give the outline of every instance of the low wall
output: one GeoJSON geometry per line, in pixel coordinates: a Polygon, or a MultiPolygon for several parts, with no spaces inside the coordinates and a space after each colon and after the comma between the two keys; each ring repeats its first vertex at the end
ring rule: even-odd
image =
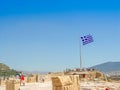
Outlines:
{"type": "Polygon", "coordinates": [[[20,86],[20,82],[15,80],[7,80],[6,83],[6,90],[19,90],[20,86]]]}
{"type": "Polygon", "coordinates": [[[0,86],[5,85],[6,81],[7,80],[4,80],[0,79],[0,86]]]}

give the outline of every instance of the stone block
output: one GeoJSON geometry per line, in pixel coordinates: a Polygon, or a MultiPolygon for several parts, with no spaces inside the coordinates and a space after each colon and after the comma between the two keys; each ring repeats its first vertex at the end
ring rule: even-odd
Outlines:
{"type": "Polygon", "coordinates": [[[64,76],[62,76],[52,77],[52,90],[80,90],[79,77],[79,75],[69,75],[71,76],[66,75],[64,76]]]}
{"type": "Polygon", "coordinates": [[[20,86],[20,82],[15,80],[7,80],[6,83],[6,90],[19,90],[20,86]]]}

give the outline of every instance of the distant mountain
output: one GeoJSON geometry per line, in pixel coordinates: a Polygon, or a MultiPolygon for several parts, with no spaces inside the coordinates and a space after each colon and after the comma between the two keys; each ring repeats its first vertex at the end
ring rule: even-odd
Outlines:
{"type": "Polygon", "coordinates": [[[19,72],[13,69],[10,69],[9,66],[6,65],[2,63],[0,63],[0,76],[6,76],[15,75],[19,73],[19,72]]]}
{"type": "Polygon", "coordinates": [[[33,74],[48,74],[50,72],[45,71],[47,72],[43,71],[21,71],[22,73],[26,75],[33,74]]]}
{"type": "Polygon", "coordinates": [[[5,70],[9,70],[10,68],[6,65],[2,63],[0,63],[0,71],[5,70]]]}
{"type": "Polygon", "coordinates": [[[103,72],[107,72],[120,71],[120,62],[107,62],[105,63],[104,63],[90,67],[91,68],[93,68],[103,72]]]}

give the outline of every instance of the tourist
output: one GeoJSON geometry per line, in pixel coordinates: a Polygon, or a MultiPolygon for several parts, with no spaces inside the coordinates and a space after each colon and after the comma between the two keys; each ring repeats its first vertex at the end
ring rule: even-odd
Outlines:
{"type": "Polygon", "coordinates": [[[20,74],[20,85],[25,85],[24,76],[23,74],[20,74]]]}

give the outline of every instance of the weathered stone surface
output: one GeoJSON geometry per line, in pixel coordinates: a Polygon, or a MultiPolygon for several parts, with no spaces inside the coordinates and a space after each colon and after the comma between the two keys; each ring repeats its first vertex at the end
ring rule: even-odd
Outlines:
{"type": "Polygon", "coordinates": [[[69,75],[71,76],[66,75],[64,76],[62,76],[52,77],[52,90],[80,90],[79,80],[79,76],[77,75],[69,75]]]}
{"type": "Polygon", "coordinates": [[[6,90],[19,90],[20,86],[20,82],[15,80],[7,80],[6,83],[6,90]]]}

